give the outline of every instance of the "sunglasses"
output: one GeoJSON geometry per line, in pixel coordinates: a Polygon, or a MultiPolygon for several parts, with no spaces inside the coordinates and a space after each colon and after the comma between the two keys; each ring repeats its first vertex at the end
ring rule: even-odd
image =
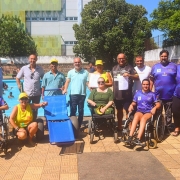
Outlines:
{"type": "Polygon", "coordinates": [[[104,84],[106,82],[102,81],[98,81],[98,84],[104,84]]]}
{"type": "Polygon", "coordinates": [[[74,64],[81,64],[81,62],[74,62],[74,64]]]}
{"type": "Polygon", "coordinates": [[[31,73],[31,79],[33,79],[34,75],[34,73],[31,73]]]}

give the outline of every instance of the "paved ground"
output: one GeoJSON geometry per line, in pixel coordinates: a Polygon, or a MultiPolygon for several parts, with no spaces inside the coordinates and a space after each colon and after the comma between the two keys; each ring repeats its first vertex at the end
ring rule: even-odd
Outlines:
{"type": "Polygon", "coordinates": [[[175,179],[180,180],[180,136],[176,137],[168,136],[163,142],[159,144],[157,149],[152,149],[148,151],[136,148],[133,149],[125,147],[123,143],[114,144],[113,139],[110,133],[105,134],[105,137],[101,136],[102,141],[97,137],[95,137],[95,144],[89,144],[89,137],[88,137],[85,128],[85,131],[81,133],[80,139],[73,145],[61,148],[55,145],[50,145],[48,139],[48,132],[46,131],[44,140],[35,147],[31,148],[24,145],[20,151],[16,144],[16,140],[11,140],[11,145],[7,155],[0,153],[0,179],[7,180],[17,180],[24,179],[22,180],[33,179],[33,180],[40,179],[44,180],[53,179],[69,180],[110,179],[146,179],[150,180],[157,179],[175,179]]]}

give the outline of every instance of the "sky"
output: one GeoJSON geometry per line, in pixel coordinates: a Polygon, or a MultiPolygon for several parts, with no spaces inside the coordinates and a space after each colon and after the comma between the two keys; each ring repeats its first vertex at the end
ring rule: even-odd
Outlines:
{"type": "MultiPolygon", "coordinates": [[[[151,19],[150,16],[150,15],[153,11],[154,9],[158,8],[158,3],[162,0],[126,0],[126,2],[132,4],[137,5],[141,5],[145,7],[148,13],[147,17],[149,18],[147,19],[151,19]]],[[[153,30],[152,33],[152,37],[157,37],[155,36],[161,35],[164,33],[162,32],[157,30],[153,30]]]]}

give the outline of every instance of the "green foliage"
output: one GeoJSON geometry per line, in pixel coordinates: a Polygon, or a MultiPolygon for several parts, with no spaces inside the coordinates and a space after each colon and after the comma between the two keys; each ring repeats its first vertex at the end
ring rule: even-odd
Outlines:
{"type": "Polygon", "coordinates": [[[86,5],[82,13],[82,22],[80,25],[76,24],[73,27],[78,44],[74,46],[74,53],[79,56],[83,58],[87,61],[90,61],[92,57],[99,59],[103,59],[107,66],[111,66],[113,61],[115,60],[118,53],[125,53],[127,56],[130,63],[132,62],[135,55],[141,54],[144,50],[144,45],[145,39],[151,37],[151,32],[149,24],[147,18],[145,17],[146,13],[146,9],[142,6],[135,6],[131,4],[126,3],[125,0],[93,0],[86,5]]]}
{"type": "Polygon", "coordinates": [[[165,46],[173,44],[173,45],[178,44],[180,44],[180,35],[179,37],[180,31],[180,0],[176,0],[172,1],[172,0],[163,1],[164,0],[160,1],[157,9],[155,9],[151,15],[152,18],[151,25],[153,29],[157,29],[164,32],[166,37],[168,37],[164,42],[164,44],[165,46]]]}
{"type": "Polygon", "coordinates": [[[36,53],[36,46],[33,40],[30,35],[26,33],[24,26],[24,25],[19,18],[15,16],[16,17],[6,16],[2,15],[2,16],[0,19],[0,56],[3,57],[10,56],[8,57],[21,56],[26,56],[32,53],[36,53]]]}
{"type": "Polygon", "coordinates": [[[145,44],[145,48],[146,52],[148,50],[156,49],[159,48],[157,44],[156,43],[153,38],[148,38],[150,39],[146,39],[145,44]]]}

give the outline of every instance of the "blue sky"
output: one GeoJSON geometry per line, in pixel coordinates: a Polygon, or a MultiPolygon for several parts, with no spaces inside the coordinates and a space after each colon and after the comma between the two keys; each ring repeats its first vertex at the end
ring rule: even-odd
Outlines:
{"type": "MultiPolygon", "coordinates": [[[[126,2],[132,4],[137,5],[141,5],[145,7],[148,13],[147,17],[150,19],[150,15],[153,11],[155,9],[158,7],[158,3],[162,0],[126,0],[126,2]]],[[[153,30],[155,31],[152,31],[152,37],[153,37],[163,34],[163,32],[157,30],[153,30]]]]}

